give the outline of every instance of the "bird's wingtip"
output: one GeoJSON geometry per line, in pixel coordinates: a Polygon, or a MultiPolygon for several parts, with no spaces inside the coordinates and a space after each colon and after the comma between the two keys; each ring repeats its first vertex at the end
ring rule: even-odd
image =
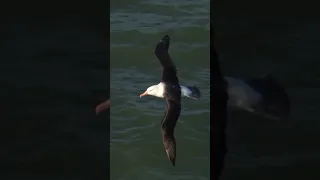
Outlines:
{"type": "Polygon", "coordinates": [[[169,150],[166,150],[166,152],[170,162],[171,162],[174,167],[175,167],[175,157],[172,156],[172,154],[170,154],[169,150]]]}
{"type": "Polygon", "coordinates": [[[170,43],[170,37],[167,35],[165,35],[158,43],[156,46],[155,51],[155,53],[159,55],[160,54],[166,52],[168,52],[170,43]]]}
{"type": "Polygon", "coordinates": [[[162,41],[166,41],[170,40],[170,39],[169,35],[165,35],[162,39],[162,41]]]}

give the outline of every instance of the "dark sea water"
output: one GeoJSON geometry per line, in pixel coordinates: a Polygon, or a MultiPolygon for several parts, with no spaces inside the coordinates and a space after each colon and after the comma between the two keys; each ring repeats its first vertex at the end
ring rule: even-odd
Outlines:
{"type": "Polygon", "coordinates": [[[93,179],[100,177],[109,178],[109,124],[107,112],[96,118],[94,110],[96,104],[109,96],[109,64],[107,60],[109,56],[105,40],[102,22],[98,22],[93,19],[80,17],[48,18],[15,17],[8,19],[6,26],[1,31],[2,41],[0,81],[2,85],[1,93],[1,103],[2,107],[1,122],[2,143],[0,157],[1,168],[0,173],[0,179],[93,179]]]}
{"type": "MultiPolygon", "coordinates": [[[[111,94],[113,105],[111,109],[111,178],[116,180],[139,179],[210,179],[209,161],[209,117],[208,86],[210,73],[209,68],[209,1],[139,1],[126,2],[111,1],[111,94]],[[178,68],[182,84],[197,84],[203,93],[201,101],[184,100],[182,114],[176,129],[176,135],[178,143],[177,167],[171,167],[163,150],[159,128],[164,106],[163,100],[150,97],[141,99],[137,96],[149,86],[158,83],[162,71],[152,52],[157,41],[166,34],[170,34],[172,41],[170,52],[178,68]]],[[[319,35],[320,25],[317,18],[286,13],[286,9],[280,10],[270,5],[264,10],[258,8],[256,2],[218,2],[212,12],[215,31],[215,41],[223,75],[241,78],[260,77],[271,73],[285,86],[292,102],[292,112],[288,121],[277,121],[243,112],[234,112],[229,115],[227,133],[229,150],[221,180],[251,179],[318,179],[320,165],[318,140],[319,128],[319,77],[317,62],[320,56],[318,49],[320,40],[319,35]],[[256,5],[254,9],[250,4],[256,5]]]]}
{"type": "MultiPolygon", "coordinates": [[[[108,179],[110,170],[110,180],[134,180],[153,179],[182,180],[186,179],[205,180],[210,179],[210,121],[209,82],[210,76],[209,1],[175,1],[135,0],[133,1],[110,1],[110,59],[105,34],[104,21],[99,22],[94,18],[73,17],[56,19],[19,17],[11,18],[1,32],[2,45],[0,71],[2,113],[1,118],[0,179],[6,180],[17,179],[108,179]],[[139,95],[148,87],[160,81],[161,66],[153,54],[154,45],[167,33],[171,38],[170,54],[178,68],[181,84],[196,85],[200,88],[203,97],[199,100],[183,99],[182,113],[175,132],[177,143],[177,158],[176,167],[172,167],[165,154],[161,140],[160,125],[165,104],[163,100],[151,97],[140,99],[139,95]],[[104,112],[97,117],[94,113],[94,107],[100,102],[110,97],[112,102],[109,121],[109,112],[104,112]]],[[[273,73],[286,88],[292,100],[292,110],[289,121],[277,121],[242,112],[232,113],[228,118],[228,151],[222,180],[233,180],[244,179],[248,180],[319,179],[320,159],[318,142],[319,132],[319,104],[320,76],[317,65],[319,60],[320,24],[317,17],[272,14],[265,16],[255,14],[246,4],[229,3],[220,5],[212,20],[215,30],[215,41],[223,74],[240,78],[255,77],[273,73]]]]}
{"type": "Polygon", "coordinates": [[[152,180],[184,180],[189,179],[206,180],[210,178],[210,118],[209,99],[210,61],[209,0],[191,1],[170,1],[140,0],[138,1],[111,1],[110,32],[111,44],[110,50],[111,78],[111,99],[112,105],[110,113],[111,118],[110,171],[112,180],[152,180]],[[197,85],[202,93],[201,100],[183,99],[181,115],[175,130],[177,145],[177,154],[176,167],[173,167],[168,159],[163,147],[160,129],[160,122],[164,116],[165,100],[151,97],[138,98],[149,86],[160,83],[162,69],[160,63],[153,53],[156,44],[167,33],[171,39],[170,52],[178,70],[181,85],[197,85]]]}

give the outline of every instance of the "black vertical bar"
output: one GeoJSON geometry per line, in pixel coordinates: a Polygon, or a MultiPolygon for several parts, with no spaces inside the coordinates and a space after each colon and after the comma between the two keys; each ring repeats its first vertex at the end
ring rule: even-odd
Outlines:
{"type": "Polygon", "coordinates": [[[0,81],[3,87],[0,92],[2,109],[0,129],[1,135],[0,162],[0,179],[86,179],[90,180],[99,179],[109,179],[109,115],[108,110],[96,116],[95,108],[101,101],[109,98],[109,11],[106,7],[103,12],[94,14],[49,16],[23,16],[7,17],[5,27],[1,30],[2,42],[0,81]]]}
{"type": "Polygon", "coordinates": [[[110,110],[109,106],[104,106],[109,104],[110,96],[110,32],[110,11],[108,7],[106,8],[100,15],[95,18],[99,19],[96,23],[102,28],[96,31],[102,36],[97,36],[101,41],[101,51],[102,55],[100,56],[93,69],[95,73],[93,81],[95,82],[94,87],[93,95],[95,101],[94,103],[96,118],[94,121],[96,121],[92,127],[92,129],[99,139],[91,139],[101,145],[98,145],[96,150],[99,152],[97,155],[98,160],[97,161],[98,164],[97,171],[92,173],[91,179],[110,179],[110,110]],[[104,107],[101,111],[97,112],[97,108],[99,105],[104,107]]]}
{"type": "MultiPolygon", "coordinates": [[[[211,30],[210,39],[211,43],[210,46],[211,50],[210,75],[210,107],[211,129],[211,174],[211,179],[218,180],[222,173],[224,165],[224,161],[227,151],[226,138],[226,134],[225,132],[227,124],[227,108],[226,110],[227,101],[226,82],[225,82],[221,72],[217,54],[214,41],[214,29],[213,24],[215,23],[211,21],[210,26],[210,32],[211,30]]],[[[212,11],[211,14],[211,19],[213,19],[212,16],[212,11]]],[[[213,2],[210,6],[212,7],[213,2]]]]}

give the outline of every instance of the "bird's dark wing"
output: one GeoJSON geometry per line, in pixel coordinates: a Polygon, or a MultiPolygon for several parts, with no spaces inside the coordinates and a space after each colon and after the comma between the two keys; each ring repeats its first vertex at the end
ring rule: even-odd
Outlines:
{"type": "Polygon", "coordinates": [[[176,154],[176,143],[174,135],[174,129],[176,125],[176,123],[180,115],[181,106],[180,102],[177,102],[172,100],[166,99],[167,105],[167,112],[166,110],[165,116],[162,122],[161,127],[162,136],[163,140],[163,144],[168,157],[172,164],[175,166],[176,154]]]}
{"type": "Polygon", "coordinates": [[[164,82],[168,82],[174,84],[178,84],[177,71],[175,66],[168,52],[170,43],[170,37],[167,35],[160,40],[156,46],[155,50],[155,54],[156,56],[159,60],[163,68],[162,77],[162,81],[164,82]]]}

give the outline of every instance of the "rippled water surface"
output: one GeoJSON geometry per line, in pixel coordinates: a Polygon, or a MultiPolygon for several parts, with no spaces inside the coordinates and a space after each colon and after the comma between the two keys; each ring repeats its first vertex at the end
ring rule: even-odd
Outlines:
{"type": "MultiPolygon", "coordinates": [[[[208,99],[209,71],[209,31],[208,27],[209,13],[208,1],[132,1],[124,3],[113,1],[111,5],[111,90],[113,105],[111,112],[111,179],[209,179],[209,103],[208,99]],[[184,99],[182,115],[176,129],[176,134],[178,143],[177,167],[172,168],[163,150],[159,128],[164,106],[163,100],[150,97],[140,99],[138,95],[149,86],[160,81],[161,68],[152,51],[157,41],[166,34],[170,34],[172,41],[170,52],[179,70],[181,84],[197,84],[203,93],[203,98],[199,101],[184,99]]],[[[258,16],[244,4],[232,2],[236,5],[225,4],[216,9],[213,20],[216,30],[216,44],[224,75],[244,78],[262,76],[270,73],[274,74],[285,87],[292,100],[292,111],[289,121],[275,121],[258,116],[240,112],[230,114],[228,125],[228,140],[229,152],[226,159],[226,167],[222,176],[223,180],[242,179],[289,179],[298,178],[313,179],[318,176],[319,162],[319,149],[317,145],[319,108],[317,104],[320,98],[318,94],[319,88],[318,68],[315,64],[319,58],[319,24],[316,18],[292,16],[258,16]]]]}
{"type": "Polygon", "coordinates": [[[209,126],[210,122],[209,101],[209,66],[210,62],[209,49],[209,0],[195,1],[141,1],[128,1],[123,4],[116,1],[111,1],[111,60],[111,98],[112,102],[110,127],[111,133],[111,179],[118,180],[141,179],[209,179],[210,175],[209,145],[210,135],[209,126]],[[172,167],[164,151],[160,130],[160,123],[164,115],[165,101],[161,99],[151,97],[139,98],[139,95],[152,85],[159,83],[162,71],[160,64],[153,53],[156,43],[167,33],[171,38],[170,52],[178,69],[181,84],[198,86],[203,94],[201,100],[183,99],[182,112],[176,127],[177,154],[176,167],[172,167]]]}
{"type": "MultiPolygon", "coordinates": [[[[8,179],[9,175],[15,179],[100,179],[108,173],[108,155],[110,151],[111,180],[160,179],[174,180],[208,180],[210,176],[209,97],[209,4],[209,0],[191,1],[138,0],[126,1],[111,1],[111,2],[111,24],[110,69],[106,60],[108,56],[106,43],[100,26],[89,23],[94,21],[77,17],[55,20],[42,19],[32,20],[25,17],[15,18],[11,24],[1,30],[3,47],[1,54],[0,79],[2,86],[0,95],[2,104],[0,162],[3,168],[0,174],[0,179],[8,179]],[[164,114],[165,100],[152,97],[138,98],[148,86],[159,83],[161,75],[161,67],[153,52],[156,42],[167,34],[171,36],[170,54],[178,68],[181,85],[197,85],[203,94],[200,100],[182,99],[182,114],[176,126],[177,154],[176,167],[172,167],[165,154],[161,140],[160,123],[164,114]],[[109,97],[109,68],[111,81],[110,90],[112,102],[110,128],[107,112],[98,116],[94,115],[94,105],[109,97]],[[108,141],[109,137],[110,130],[110,149],[108,141]]],[[[320,25],[317,18],[288,16],[257,16],[244,6],[232,5],[221,5],[214,18],[216,34],[215,41],[224,75],[242,78],[261,76],[272,73],[284,84],[292,100],[292,112],[288,121],[276,121],[240,112],[230,114],[227,133],[229,150],[222,180],[250,179],[254,180],[301,179],[319,179],[320,162],[318,141],[319,133],[319,69],[317,65],[319,60],[320,25]],[[227,15],[237,12],[236,16],[227,15]]]]}

